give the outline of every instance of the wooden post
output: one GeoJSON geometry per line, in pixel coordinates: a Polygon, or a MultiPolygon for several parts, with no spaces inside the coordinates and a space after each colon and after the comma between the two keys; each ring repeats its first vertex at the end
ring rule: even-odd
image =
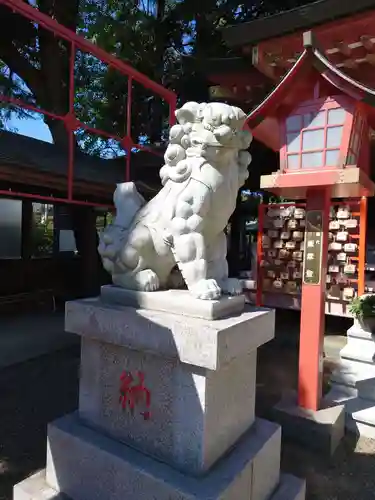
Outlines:
{"type": "Polygon", "coordinates": [[[328,250],[328,235],[330,204],[330,189],[328,187],[319,189],[311,189],[307,192],[306,215],[305,243],[303,273],[300,335],[298,395],[298,403],[300,407],[316,411],[319,409],[322,395],[325,314],[326,278],[328,250]]]}

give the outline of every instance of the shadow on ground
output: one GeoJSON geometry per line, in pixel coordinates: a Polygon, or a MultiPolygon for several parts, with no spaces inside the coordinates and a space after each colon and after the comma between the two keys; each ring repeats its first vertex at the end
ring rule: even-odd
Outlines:
{"type": "MultiPolygon", "coordinates": [[[[69,349],[41,357],[0,371],[0,398],[1,403],[0,424],[0,500],[11,500],[13,485],[45,466],[47,423],[77,408],[78,398],[79,347],[69,349]]],[[[348,434],[332,459],[326,459],[319,454],[288,442],[283,442],[282,461],[282,470],[307,479],[307,500],[373,500],[375,496],[375,440],[357,439],[354,435],[348,434]]],[[[258,374],[257,413],[261,415],[271,405],[277,402],[282,392],[287,389],[296,387],[298,353],[296,348],[298,337],[298,314],[282,314],[277,316],[277,339],[260,349],[258,361],[258,374]]],[[[347,325],[336,326],[341,334],[346,331],[347,325]]],[[[330,364],[326,362],[327,372],[330,368],[330,364]]]]}
{"type": "MultiPolygon", "coordinates": [[[[375,441],[357,437],[353,434],[348,433],[332,458],[328,458],[289,441],[283,439],[282,454],[282,471],[292,473],[307,480],[307,500],[369,500],[375,498],[375,441]]],[[[269,409],[280,400],[282,394],[291,389],[297,389],[299,314],[282,311],[277,314],[276,321],[276,338],[258,350],[257,391],[256,410],[258,415],[266,417],[269,409]]],[[[345,334],[351,322],[341,318],[329,318],[326,325],[326,334],[332,336],[345,334]]],[[[329,390],[329,376],[338,361],[327,355],[324,365],[325,388],[329,390]]]]}
{"type": "Polygon", "coordinates": [[[11,500],[13,485],[39,469],[45,467],[47,426],[48,422],[76,409],[78,402],[78,386],[79,346],[73,348],[46,355],[27,362],[2,369],[0,375],[0,500],[11,500]]]}

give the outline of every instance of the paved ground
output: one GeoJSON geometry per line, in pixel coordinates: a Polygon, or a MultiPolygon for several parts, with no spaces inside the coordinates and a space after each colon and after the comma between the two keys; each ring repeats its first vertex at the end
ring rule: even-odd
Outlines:
{"type": "Polygon", "coordinates": [[[2,369],[0,375],[0,500],[10,500],[12,496],[12,486],[29,475],[45,466],[46,454],[46,434],[48,422],[66,413],[74,410],[77,406],[77,400],[79,355],[78,347],[43,356],[21,364],[2,369]]]}
{"type": "Polygon", "coordinates": [[[70,346],[78,341],[78,336],[64,332],[64,311],[56,311],[55,313],[51,312],[39,312],[16,315],[15,314],[9,315],[1,314],[0,319],[0,369],[18,363],[70,346]]]}
{"type": "MultiPolygon", "coordinates": [[[[46,432],[48,422],[77,408],[79,352],[77,346],[69,349],[37,358],[27,362],[0,370],[0,500],[10,500],[12,496],[12,485],[45,466],[46,432]]],[[[283,443],[282,469],[308,479],[308,500],[375,500],[375,442],[362,439],[358,441],[354,436],[348,435],[332,460],[327,460],[298,446],[287,443],[283,443]]],[[[292,333],[298,328],[297,320],[279,316],[277,321],[278,329],[278,341],[262,349],[259,354],[258,403],[259,409],[277,399],[281,390],[295,386],[297,360],[296,351],[290,348],[296,343],[292,333]],[[289,334],[285,337],[280,330],[281,326],[289,334]]]]}

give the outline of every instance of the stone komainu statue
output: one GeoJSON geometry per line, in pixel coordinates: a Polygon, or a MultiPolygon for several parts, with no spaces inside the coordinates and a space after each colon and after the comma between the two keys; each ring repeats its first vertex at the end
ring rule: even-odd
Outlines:
{"type": "Polygon", "coordinates": [[[246,117],[241,109],[221,103],[200,104],[189,102],[176,111],[177,124],[170,128],[169,144],[164,156],[165,165],[159,170],[163,189],[147,204],[132,182],[118,184],[114,194],[114,202],[117,213],[113,224],[108,226],[101,234],[99,248],[104,267],[112,276],[113,284],[124,288],[145,291],[153,291],[168,287],[171,273],[177,264],[187,288],[194,297],[207,300],[216,299],[223,293],[234,295],[242,293],[242,289],[239,280],[228,278],[227,245],[224,229],[236,205],[237,192],[248,177],[248,166],[252,157],[247,151],[252,139],[250,132],[242,131],[246,117]]]}

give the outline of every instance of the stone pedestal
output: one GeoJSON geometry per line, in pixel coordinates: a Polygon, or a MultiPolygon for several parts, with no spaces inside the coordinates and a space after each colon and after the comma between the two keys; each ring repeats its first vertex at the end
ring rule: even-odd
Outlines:
{"type": "Polygon", "coordinates": [[[333,455],[344,436],[345,430],[345,414],[344,405],[333,402],[324,398],[322,402],[321,407],[317,412],[299,407],[297,393],[292,392],[284,397],[271,411],[270,417],[279,423],[282,427],[284,436],[293,440],[309,448],[329,456],[333,455]]]}
{"type": "Polygon", "coordinates": [[[364,330],[356,320],[353,325],[347,332],[347,344],[340,352],[340,361],[331,378],[332,388],[330,392],[329,397],[333,400],[344,404],[346,413],[346,427],[350,430],[369,438],[375,439],[375,342],[373,334],[369,331],[364,330]]]}
{"type": "Polygon", "coordinates": [[[154,292],[152,297],[142,296],[142,308],[135,308],[136,297],[120,291],[106,289],[104,301],[99,298],[69,302],[66,307],[66,330],[82,336],[79,410],[49,425],[46,470],[15,486],[15,498],[25,497],[39,499],[64,495],[74,500],[90,500],[94,497],[103,500],[269,500],[303,500],[305,496],[305,481],[280,474],[280,454],[281,432],[279,425],[255,418],[256,358],[257,348],[272,338],[274,333],[274,312],[245,306],[239,313],[239,299],[233,301],[234,314],[229,315],[231,299],[227,298],[202,307],[201,301],[195,305],[187,291],[169,300],[179,300],[179,310],[172,314],[165,311],[165,292],[154,292]],[[125,402],[123,396],[127,381],[133,388],[138,385],[138,392],[129,392],[125,402]],[[215,320],[205,318],[213,315],[218,318],[221,312],[226,316],[215,320]]]}

